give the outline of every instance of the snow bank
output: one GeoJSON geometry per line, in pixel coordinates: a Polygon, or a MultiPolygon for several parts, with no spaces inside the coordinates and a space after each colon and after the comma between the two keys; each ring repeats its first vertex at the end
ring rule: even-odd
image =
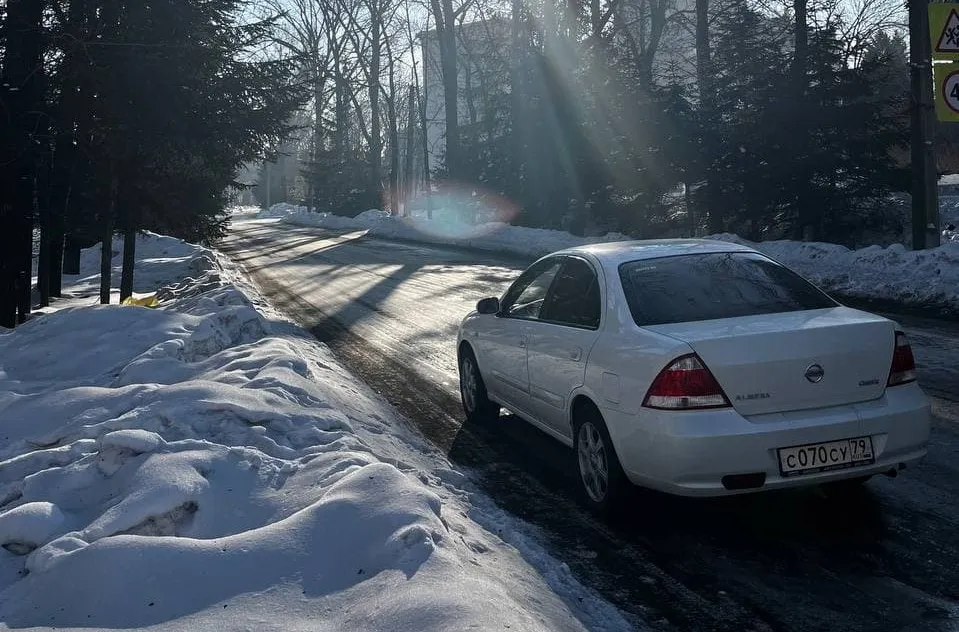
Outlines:
{"type": "Polygon", "coordinates": [[[959,241],[945,243],[938,248],[911,252],[899,243],[885,248],[873,246],[853,251],[840,245],[812,242],[778,241],[752,243],[730,234],[713,236],[713,238],[749,245],[790,267],[822,287],[836,294],[856,299],[895,302],[905,306],[935,310],[945,313],[959,313],[959,241]]]}
{"type": "Polygon", "coordinates": [[[57,505],[47,502],[29,502],[14,508],[0,515],[0,545],[9,551],[15,553],[24,554],[34,549],[38,546],[52,539],[64,522],[64,516],[57,505]]]}
{"type": "MultiPolygon", "coordinates": [[[[959,314],[959,233],[949,232],[943,235],[946,243],[935,249],[913,252],[898,244],[887,247],[873,246],[856,250],[833,244],[813,242],[778,241],[752,243],[730,234],[714,235],[709,238],[746,244],[764,252],[796,270],[828,291],[850,298],[895,302],[910,307],[928,309],[951,314],[959,314]]],[[[519,227],[498,223],[473,226],[449,221],[409,220],[389,216],[383,217],[370,216],[350,218],[308,212],[306,208],[287,205],[276,205],[261,217],[281,218],[289,223],[338,230],[365,230],[369,236],[461,246],[533,258],[566,248],[592,243],[627,240],[625,236],[613,233],[600,237],[577,237],[562,231],[519,227]]],[[[948,209],[955,209],[959,224],[959,197],[951,207],[947,199],[943,217],[949,216],[948,209]]]]}
{"type": "Polygon", "coordinates": [[[100,248],[84,252],[81,272],[67,289],[72,296],[0,340],[0,628],[47,627],[119,628],[148,626],[187,630],[255,629],[385,630],[498,629],[531,630],[630,629],[617,611],[579,586],[558,562],[527,542],[523,553],[535,569],[509,543],[477,526],[477,510],[462,480],[448,475],[450,464],[436,454],[363,385],[353,380],[324,347],[274,313],[218,253],[160,236],[146,234],[138,243],[137,288],[160,296],[161,308],[92,306],[100,248]]]}
{"type": "Polygon", "coordinates": [[[455,214],[446,214],[440,209],[435,211],[433,220],[422,218],[402,218],[385,214],[372,214],[365,212],[354,218],[350,218],[323,213],[312,213],[305,207],[286,204],[277,204],[258,215],[259,219],[281,219],[292,224],[317,227],[334,230],[363,230],[373,237],[460,246],[526,257],[538,257],[555,251],[588,243],[619,241],[629,238],[615,232],[601,237],[577,237],[562,231],[514,226],[501,222],[492,222],[477,224],[467,222],[455,214]]]}
{"type": "Polygon", "coordinates": [[[940,220],[943,227],[950,225],[959,225],[959,195],[940,196],[940,220]]]}

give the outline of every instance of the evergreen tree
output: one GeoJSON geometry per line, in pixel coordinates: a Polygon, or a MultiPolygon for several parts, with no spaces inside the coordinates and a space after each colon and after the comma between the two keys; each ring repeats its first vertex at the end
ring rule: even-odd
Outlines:
{"type": "Polygon", "coordinates": [[[781,107],[785,102],[781,97],[788,84],[788,58],[784,55],[785,39],[768,19],[750,7],[745,0],[732,3],[717,22],[717,35],[712,67],[715,71],[714,96],[715,116],[711,122],[704,122],[706,133],[705,142],[714,143],[705,153],[713,158],[707,169],[710,185],[709,208],[717,217],[711,228],[726,230],[744,230],[749,237],[756,239],[775,216],[779,175],[774,172],[774,165],[783,164],[777,159],[786,149],[786,138],[789,132],[781,107]]]}
{"type": "MultiPolygon", "coordinates": [[[[234,0],[169,0],[147,3],[102,0],[98,14],[99,32],[91,43],[81,92],[95,95],[87,147],[80,157],[91,175],[83,192],[75,191],[96,201],[99,240],[109,243],[115,226],[127,235],[126,246],[132,249],[136,230],[148,229],[206,243],[223,235],[227,221],[224,211],[225,194],[239,165],[257,157],[267,145],[276,143],[291,130],[287,121],[303,99],[303,91],[293,81],[292,62],[262,59],[253,54],[271,34],[269,22],[238,23],[241,2],[234,0]]],[[[127,253],[121,296],[132,291],[132,252],[127,253]]],[[[109,300],[109,260],[104,260],[101,300],[109,300]]],[[[73,93],[66,81],[60,97],[66,99],[73,93]]],[[[72,121],[67,117],[58,123],[68,127],[72,121]]]]}
{"type": "Polygon", "coordinates": [[[908,143],[907,127],[902,124],[902,93],[876,91],[876,78],[888,74],[890,58],[880,57],[865,60],[859,68],[849,68],[844,64],[841,43],[832,30],[819,30],[811,41],[810,53],[814,80],[810,88],[810,106],[808,112],[812,122],[809,149],[805,154],[795,157],[811,168],[809,180],[793,182],[796,188],[808,192],[814,212],[813,238],[846,241],[852,236],[856,228],[890,191],[907,184],[907,174],[895,161],[894,151],[906,148],[908,143]]]}
{"type": "Polygon", "coordinates": [[[724,213],[724,228],[756,240],[769,236],[810,237],[814,239],[848,240],[865,212],[903,181],[894,159],[894,152],[905,140],[895,107],[890,106],[893,94],[877,95],[872,85],[886,60],[879,57],[853,69],[845,66],[841,43],[832,28],[810,28],[804,52],[805,85],[801,95],[796,91],[789,32],[782,22],[767,18],[740,0],[718,22],[715,54],[717,118],[707,136],[715,143],[710,154],[718,157],[710,166],[710,207],[724,213]]]}

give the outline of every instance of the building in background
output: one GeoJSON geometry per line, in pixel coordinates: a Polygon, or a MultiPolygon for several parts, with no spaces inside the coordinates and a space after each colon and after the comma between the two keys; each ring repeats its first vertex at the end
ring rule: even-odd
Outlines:
{"type": "MultiPolygon", "coordinates": [[[[467,137],[482,133],[496,124],[501,111],[501,95],[508,94],[511,25],[509,20],[495,16],[483,20],[462,24],[456,30],[457,53],[458,104],[457,115],[462,134],[467,137]]],[[[424,73],[423,88],[426,110],[426,140],[430,172],[443,167],[446,128],[444,87],[441,64],[439,41],[436,30],[429,30],[420,35],[424,73]]]]}

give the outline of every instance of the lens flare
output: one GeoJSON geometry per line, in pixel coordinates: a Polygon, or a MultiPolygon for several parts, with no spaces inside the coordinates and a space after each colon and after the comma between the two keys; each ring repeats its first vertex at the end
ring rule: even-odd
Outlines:
{"type": "Polygon", "coordinates": [[[508,199],[474,185],[445,182],[433,184],[432,191],[417,191],[396,196],[396,207],[400,212],[401,218],[412,228],[427,235],[448,239],[467,240],[490,235],[500,230],[517,216],[518,208],[508,199]]]}

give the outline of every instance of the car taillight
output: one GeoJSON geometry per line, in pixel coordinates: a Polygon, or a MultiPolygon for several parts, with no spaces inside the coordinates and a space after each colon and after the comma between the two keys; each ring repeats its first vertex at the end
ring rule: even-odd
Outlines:
{"type": "Polygon", "coordinates": [[[889,376],[887,386],[894,386],[909,383],[917,380],[914,357],[910,345],[906,336],[903,332],[897,331],[895,341],[895,347],[889,376]]]}
{"type": "Polygon", "coordinates": [[[726,407],[731,405],[718,382],[696,354],[691,354],[679,358],[662,370],[653,382],[648,391],[643,404],[644,407],[668,410],[687,410],[726,407]]]}

